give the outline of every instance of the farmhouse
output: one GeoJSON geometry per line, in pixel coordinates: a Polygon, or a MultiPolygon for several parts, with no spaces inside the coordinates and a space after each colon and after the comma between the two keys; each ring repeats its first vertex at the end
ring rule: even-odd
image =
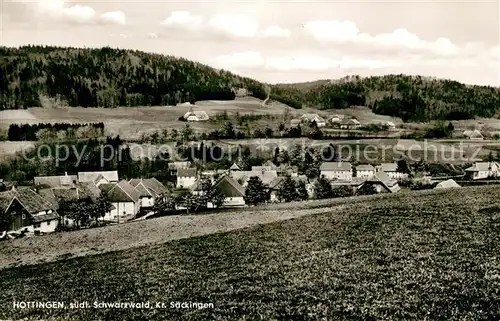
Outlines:
{"type": "Polygon", "coordinates": [[[234,179],[228,175],[225,175],[218,180],[214,185],[214,189],[215,188],[222,193],[225,197],[224,201],[223,206],[244,206],[245,204],[244,195],[245,197],[245,188],[242,186],[234,179]]]}
{"type": "Polygon", "coordinates": [[[326,126],[326,122],[324,118],[320,117],[318,114],[314,113],[305,113],[307,114],[303,114],[300,118],[302,122],[315,122],[318,127],[322,127],[326,126]]]}
{"type": "Polygon", "coordinates": [[[496,162],[476,162],[474,165],[466,169],[467,176],[471,179],[475,180],[480,179],[485,179],[489,177],[500,177],[500,164],[496,162]]]}
{"type": "Polygon", "coordinates": [[[337,126],[340,125],[340,124],[344,118],[344,116],[343,115],[335,114],[329,118],[329,122],[333,125],[337,126]]]}
{"type": "Polygon", "coordinates": [[[467,139],[476,140],[483,140],[484,138],[484,137],[479,130],[475,129],[473,130],[468,130],[464,131],[464,135],[467,139]]]}
{"type": "Polygon", "coordinates": [[[347,181],[351,181],[353,176],[352,165],[348,162],[323,162],[320,167],[321,175],[328,179],[334,179],[347,181]]]}
{"type": "Polygon", "coordinates": [[[33,233],[36,232],[47,233],[54,232],[58,224],[59,216],[57,213],[54,205],[30,188],[25,187],[0,193],[0,215],[9,217],[8,221],[10,224],[8,230],[12,232],[18,232],[25,231],[33,233]]]}
{"type": "Polygon", "coordinates": [[[185,113],[183,117],[186,121],[205,121],[209,119],[209,118],[208,114],[204,111],[189,111],[185,113]]]}
{"type": "Polygon", "coordinates": [[[193,185],[195,184],[197,176],[197,169],[195,168],[182,168],[177,171],[177,180],[176,187],[179,188],[189,188],[193,185]]]}
{"type": "Polygon", "coordinates": [[[65,175],[57,176],[40,176],[34,177],[34,185],[36,186],[55,187],[66,186],[70,186],[75,185],[78,179],[77,175],[68,175],[66,172],[65,175]]]}
{"type": "Polygon", "coordinates": [[[349,119],[343,119],[340,123],[340,128],[343,129],[357,129],[361,127],[361,123],[357,120],[353,118],[349,119]]]}
{"type": "Polygon", "coordinates": [[[374,175],[366,180],[357,190],[362,193],[368,189],[372,189],[378,193],[394,193],[399,191],[400,187],[397,181],[388,176],[386,172],[379,172],[374,175]]]}
{"type": "Polygon", "coordinates": [[[256,176],[260,178],[263,183],[263,184],[268,185],[271,183],[274,178],[278,177],[277,172],[277,171],[273,170],[275,171],[242,171],[230,172],[230,177],[231,177],[245,187],[250,177],[256,176]]]}
{"type": "Polygon", "coordinates": [[[375,167],[372,167],[374,166],[367,164],[369,165],[360,165],[356,167],[356,177],[361,178],[367,178],[372,177],[375,173],[375,167]]]}
{"type": "Polygon", "coordinates": [[[168,189],[160,182],[156,178],[140,179],[132,179],[128,182],[139,191],[140,195],[140,208],[149,208],[153,207],[157,199],[163,197],[168,193],[168,189]]]}
{"type": "Polygon", "coordinates": [[[140,205],[140,192],[136,189],[127,181],[121,181],[117,183],[109,183],[101,184],[99,188],[103,194],[110,201],[114,208],[112,210],[105,214],[103,220],[108,221],[115,221],[120,222],[120,220],[126,220],[133,217],[138,213],[140,205]]]}
{"type": "Polygon", "coordinates": [[[382,163],[381,165],[377,166],[377,172],[385,172],[390,178],[395,179],[404,179],[408,178],[408,174],[400,172],[398,172],[397,167],[397,163],[382,163]]]}
{"type": "Polygon", "coordinates": [[[83,172],[78,172],[78,182],[92,182],[98,186],[102,184],[111,183],[115,183],[119,182],[118,171],[114,170],[115,171],[105,171],[83,172]]]}

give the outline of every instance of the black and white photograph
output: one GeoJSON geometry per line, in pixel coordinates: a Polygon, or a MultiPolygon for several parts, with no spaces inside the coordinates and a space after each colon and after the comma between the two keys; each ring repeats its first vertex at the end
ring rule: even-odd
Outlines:
{"type": "Polygon", "coordinates": [[[297,320],[377,320],[453,321],[500,320],[500,1],[385,0],[0,0],[0,321],[176,320],[297,320]]]}

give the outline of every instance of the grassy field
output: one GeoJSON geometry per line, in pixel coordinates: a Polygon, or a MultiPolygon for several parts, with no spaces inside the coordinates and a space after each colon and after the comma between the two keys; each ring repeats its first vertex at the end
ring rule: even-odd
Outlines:
{"type": "Polygon", "coordinates": [[[498,187],[481,187],[427,194],[404,194],[356,203],[339,210],[333,207],[327,212],[231,232],[184,239],[164,244],[45,264],[0,270],[1,289],[0,304],[0,318],[60,318],[66,320],[355,320],[497,320],[500,316],[500,265],[498,261],[498,249],[500,245],[500,208],[498,187]],[[13,300],[35,301],[94,302],[152,302],[152,309],[13,309],[13,300]],[[213,303],[215,308],[201,309],[169,309],[169,303],[175,301],[213,303]],[[166,302],[167,309],[156,308],[154,302],[166,302]]]}

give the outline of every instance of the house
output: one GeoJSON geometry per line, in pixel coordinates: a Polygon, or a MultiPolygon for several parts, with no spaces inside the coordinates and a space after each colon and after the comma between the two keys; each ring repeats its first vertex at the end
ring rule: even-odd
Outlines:
{"type": "MultiPolygon", "coordinates": [[[[281,187],[283,182],[285,181],[285,177],[283,176],[279,176],[275,178],[269,183],[269,194],[270,198],[268,199],[272,202],[276,202],[279,201],[277,195],[278,191],[281,187]]],[[[294,181],[301,181],[305,183],[307,188],[308,181],[307,176],[303,175],[291,177],[294,181]]]]}
{"type": "Polygon", "coordinates": [[[195,168],[182,168],[177,170],[177,180],[176,187],[179,188],[189,188],[194,184],[195,184],[197,176],[197,169],[195,168]]]}
{"type": "Polygon", "coordinates": [[[140,208],[149,208],[153,207],[157,199],[163,197],[169,192],[167,188],[160,182],[155,178],[151,178],[145,179],[139,178],[141,179],[132,179],[128,182],[139,191],[140,195],[140,208]]]}
{"type": "Polygon", "coordinates": [[[390,129],[395,129],[396,127],[396,126],[393,122],[389,121],[387,121],[383,124],[390,129]]]}
{"type": "Polygon", "coordinates": [[[55,176],[40,176],[34,177],[34,185],[37,186],[43,186],[53,188],[51,187],[70,186],[75,185],[78,179],[77,175],[68,175],[66,172],[65,175],[55,176]]]}
{"type": "Polygon", "coordinates": [[[407,173],[398,172],[397,167],[398,167],[397,163],[382,163],[381,165],[377,166],[377,172],[385,172],[390,178],[398,180],[401,179],[405,179],[409,178],[407,173]]]}
{"type": "Polygon", "coordinates": [[[326,126],[326,122],[324,118],[323,118],[317,114],[313,113],[305,113],[307,114],[303,114],[300,118],[302,122],[311,122],[309,123],[315,122],[318,127],[322,127],[326,126]]]}
{"type": "Polygon", "coordinates": [[[367,178],[372,177],[375,173],[375,167],[371,165],[360,165],[356,167],[356,177],[361,178],[367,178]]]}
{"type": "Polygon", "coordinates": [[[256,176],[260,178],[263,183],[263,184],[268,185],[271,183],[274,178],[278,177],[277,172],[277,171],[273,170],[275,171],[242,171],[230,172],[229,176],[236,180],[236,181],[244,187],[246,187],[247,183],[250,178],[251,177],[256,176]]]}
{"type": "Polygon", "coordinates": [[[168,167],[170,174],[175,176],[176,175],[178,170],[182,168],[188,168],[191,166],[191,162],[189,161],[177,161],[175,162],[170,162],[168,163],[168,167]]]}
{"type": "Polygon", "coordinates": [[[352,165],[348,162],[323,162],[320,166],[321,175],[328,179],[334,179],[347,181],[351,181],[353,176],[352,165]]]}
{"type": "Polygon", "coordinates": [[[448,179],[448,180],[443,181],[437,184],[435,188],[433,189],[439,189],[456,188],[460,188],[461,186],[452,179],[448,179]]]}
{"type": "Polygon", "coordinates": [[[205,121],[209,119],[209,118],[208,114],[204,111],[189,111],[185,113],[183,117],[186,121],[205,121]]]}
{"type": "Polygon", "coordinates": [[[214,184],[214,188],[215,188],[225,196],[223,206],[245,206],[245,201],[244,199],[245,195],[245,188],[236,181],[235,179],[228,175],[224,175],[214,184]]]}
{"type": "Polygon", "coordinates": [[[53,204],[30,188],[24,187],[0,193],[0,215],[10,216],[10,221],[9,231],[14,232],[18,232],[25,231],[33,233],[37,232],[44,233],[54,232],[58,226],[59,217],[53,204]]]}
{"type": "Polygon", "coordinates": [[[350,119],[343,119],[340,123],[340,128],[343,129],[357,129],[361,127],[361,123],[356,119],[352,118],[350,119]]]}
{"type": "Polygon", "coordinates": [[[205,170],[201,172],[201,176],[204,176],[209,178],[212,183],[213,183],[219,179],[219,178],[228,173],[228,170],[222,169],[218,169],[216,170],[205,170]]]}
{"type": "Polygon", "coordinates": [[[476,140],[483,140],[484,138],[484,137],[479,130],[475,129],[473,130],[468,130],[464,131],[464,135],[467,139],[476,140]]]}
{"type": "Polygon", "coordinates": [[[476,162],[474,165],[466,169],[467,176],[471,179],[475,180],[480,179],[485,179],[489,177],[500,177],[500,167],[499,163],[495,162],[476,162]]]}
{"type": "Polygon", "coordinates": [[[104,171],[82,172],[78,172],[78,182],[91,182],[97,185],[98,186],[102,184],[109,183],[115,183],[119,182],[118,171],[114,170],[115,171],[104,171]]]}
{"type": "Polygon", "coordinates": [[[290,127],[295,128],[299,127],[302,121],[301,119],[292,119],[290,122],[290,127]]]}
{"type": "Polygon", "coordinates": [[[386,172],[379,172],[374,175],[366,180],[358,189],[358,192],[364,193],[362,191],[369,188],[373,188],[377,193],[394,193],[399,191],[400,187],[397,181],[388,176],[386,172]]]}
{"type": "Polygon", "coordinates": [[[127,181],[121,181],[117,183],[107,183],[99,185],[101,192],[111,203],[114,208],[105,214],[103,220],[108,221],[116,221],[119,223],[135,217],[139,210],[140,206],[140,192],[127,181]]]}
{"type": "Polygon", "coordinates": [[[234,171],[241,171],[241,167],[235,162],[236,163],[233,163],[229,169],[229,170],[234,171]]]}

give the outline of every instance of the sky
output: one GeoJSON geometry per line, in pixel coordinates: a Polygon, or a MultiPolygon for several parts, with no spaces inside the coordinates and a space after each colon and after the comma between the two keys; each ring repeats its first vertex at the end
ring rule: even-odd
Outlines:
{"type": "Polygon", "coordinates": [[[113,0],[100,1],[82,0],[0,0],[0,44],[6,46],[37,44],[84,47],[99,47],[106,46],[134,49],[183,57],[269,83],[284,83],[310,81],[320,79],[335,79],[348,75],[367,76],[400,73],[451,79],[471,84],[500,86],[500,0],[488,1],[318,1],[258,1],[197,1],[189,0],[179,1],[151,0],[147,1],[113,0]]]}

